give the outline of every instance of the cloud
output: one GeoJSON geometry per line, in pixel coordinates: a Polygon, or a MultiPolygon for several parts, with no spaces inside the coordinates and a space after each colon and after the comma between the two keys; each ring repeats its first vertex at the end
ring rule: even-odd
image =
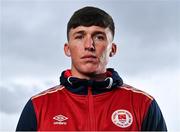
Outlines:
{"type": "Polygon", "coordinates": [[[53,87],[53,85],[58,85],[54,82],[49,80],[48,81],[44,81],[41,79],[38,80],[38,78],[29,78],[23,77],[25,78],[19,78],[17,77],[12,80],[5,81],[1,83],[0,88],[0,112],[2,112],[8,114],[13,114],[18,113],[22,110],[24,106],[30,98],[31,97],[36,94],[45,90],[51,87],[53,87]]]}
{"type": "Polygon", "coordinates": [[[66,36],[65,27],[66,27],[64,14],[61,13],[64,7],[65,6],[53,4],[52,5],[45,2],[31,2],[33,1],[25,2],[20,1],[16,2],[5,2],[4,0],[3,5],[3,10],[2,8],[3,13],[2,18],[3,18],[2,25],[2,53],[1,51],[2,59],[2,76],[4,79],[13,77],[17,75],[27,75],[31,76],[33,75],[40,76],[44,76],[48,74],[50,76],[53,74],[59,73],[65,67],[69,67],[69,59],[64,56],[63,51],[63,45],[66,40],[66,36]],[[61,63],[64,59],[63,64],[61,63]]]}
{"type": "Polygon", "coordinates": [[[115,19],[115,23],[117,24],[116,33],[116,37],[115,41],[118,45],[119,51],[115,57],[112,62],[113,66],[130,75],[141,74],[145,72],[150,72],[157,71],[163,69],[178,69],[180,65],[180,48],[178,44],[180,40],[179,38],[180,34],[180,22],[179,9],[180,3],[165,1],[159,1],[153,2],[151,1],[147,2],[137,1],[135,2],[128,2],[112,3],[114,9],[111,9],[115,19]]]}
{"type": "Polygon", "coordinates": [[[0,118],[1,116],[0,121],[0,125],[1,123],[0,127],[0,131],[15,131],[17,125],[20,115],[20,113],[14,114],[4,113],[0,112],[0,118]]]}
{"type": "Polygon", "coordinates": [[[61,46],[61,42],[59,38],[59,34],[61,36],[62,32],[59,32],[66,26],[61,27],[57,25],[59,21],[55,19],[58,17],[53,14],[53,11],[49,10],[43,6],[39,6],[39,9],[32,1],[28,4],[23,2],[12,3],[10,2],[5,4],[4,10],[2,31],[3,31],[2,37],[3,39],[3,54],[5,57],[10,56],[15,56],[18,58],[27,59],[29,60],[44,62],[47,58],[49,61],[59,55],[60,51],[58,48],[62,47],[63,45],[61,46]],[[34,9],[32,10],[27,10],[29,9],[34,9]]]}
{"type": "Polygon", "coordinates": [[[0,104],[0,111],[2,112],[11,114],[16,113],[22,110],[22,108],[21,104],[24,104],[25,99],[27,102],[27,99],[25,98],[27,95],[28,94],[25,89],[22,89],[22,88],[18,86],[19,87],[13,87],[14,90],[17,90],[15,91],[10,90],[8,87],[0,87],[0,101],[1,99],[0,104]]]}

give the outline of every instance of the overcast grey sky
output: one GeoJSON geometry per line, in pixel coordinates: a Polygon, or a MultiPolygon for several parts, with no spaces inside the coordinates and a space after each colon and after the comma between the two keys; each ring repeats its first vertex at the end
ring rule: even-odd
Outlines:
{"type": "Polygon", "coordinates": [[[1,17],[0,21],[1,25],[1,46],[0,53],[1,57],[0,74],[0,130],[14,130],[21,111],[28,99],[33,95],[41,91],[58,84],[58,79],[62,71],[70,67],[70,59],[65,56],[63,52],[63,46],[66,41],[66,25],[70,17],[74,11],[85,6],[96,6],[105,10],[114,18],[116,29],[115,39],[114,41],[118,46],[118,54],[110,60],[108,67],[113,67],[118,71],[125,82],[149,93],[155,97],[159,104],[165,117],[169,130],[180,130],[178,123],[180,120],[180,93],[179,87],[180,75],[180,0],[118,0],[111,1],[105,0],[84,0],[83,2],[79,0],[67,1],[69,0],[25,0],[3,0],[1,3],[1,17]],[[11,118],[12,122],[8,122],[9,118],[11,118]]]}

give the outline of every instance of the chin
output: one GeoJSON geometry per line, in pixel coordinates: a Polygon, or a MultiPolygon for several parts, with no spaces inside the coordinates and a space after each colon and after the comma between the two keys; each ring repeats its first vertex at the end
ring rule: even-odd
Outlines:
{"type": "Polygon", "coordinates": [[[84,74],[93,74],[97,73],[97,70],[90,69],[87,69],[82,71],[84,74]]]}
{"type": "Polygon", "coordinates": [[[92,65],[94,66],[88,67],[89,66],[84,67],[81,69],[84,74],[97,74],[102,72],[103,71],[102,68],[101,68],[98,66],[92,65]]]}

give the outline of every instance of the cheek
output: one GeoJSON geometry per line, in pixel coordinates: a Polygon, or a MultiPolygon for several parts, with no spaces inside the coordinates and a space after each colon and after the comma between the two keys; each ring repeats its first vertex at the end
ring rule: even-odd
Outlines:
{"type": "Polygon", "coordinates": [[[74,45],[70,47],[71,57],[73,57],[73,58],[79,55],[80,53],[79,52],[81,51],[81,47],[79,46],[74,45]]]}
{"type": "Polygon", "coordinates": [[[102,52],[99,52],[100,56],[100,62],[102,63],[106,63],[107,62],[109,57],[109,53],[107,49],[105,48],[100,51],[102,52]]]}
{"type": "Polygon", "coordinates": [[[77,65],[81,64],[81,62],[80,58],[82,55],[82,48],[79,46],[74,45],[70,48],[71,54],[71,60],[73,64],[73,65],[77,65]]]}

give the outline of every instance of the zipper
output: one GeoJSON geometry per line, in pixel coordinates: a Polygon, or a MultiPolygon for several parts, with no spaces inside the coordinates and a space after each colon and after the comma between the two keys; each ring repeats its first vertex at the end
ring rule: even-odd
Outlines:
{"type": "Polygon", "coordinates": [[[88,124],[89,128],[90,131],[95,131],[95,121],[94,106],[93,97],[92,92],[92,88],[90,87],[88,87],[88,102],[89,116],[89,126],[88,124]]]}

